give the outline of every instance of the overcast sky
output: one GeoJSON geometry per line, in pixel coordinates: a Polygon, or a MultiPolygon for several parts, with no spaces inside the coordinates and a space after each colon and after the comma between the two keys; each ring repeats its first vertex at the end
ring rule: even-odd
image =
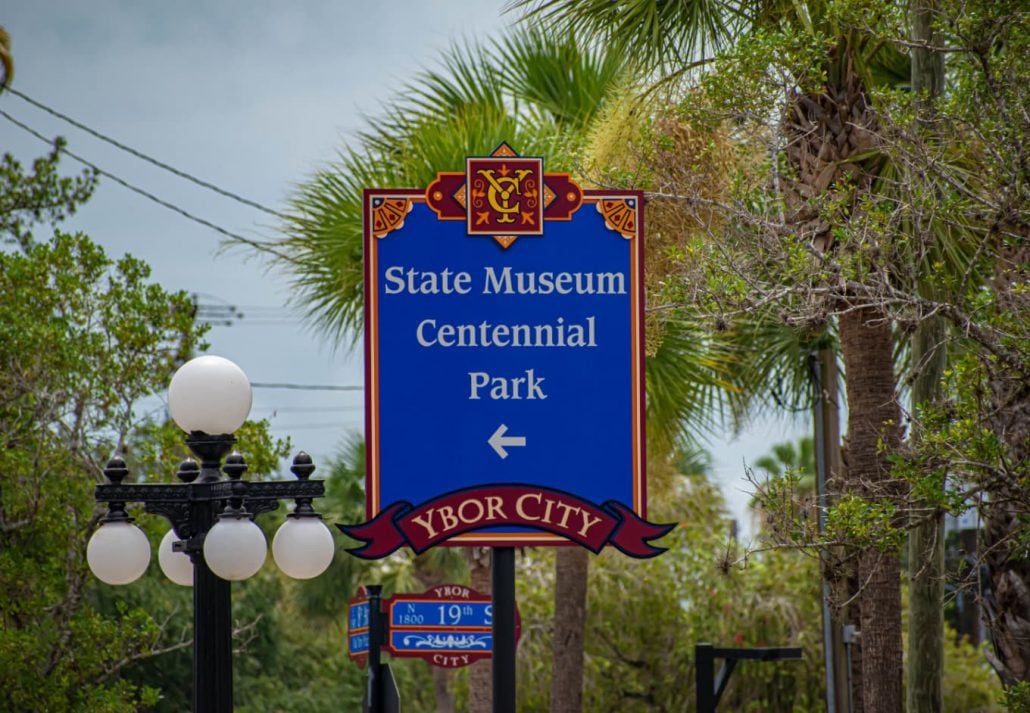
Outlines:
{"type": "MultiPolygon", "coordinates": [[[[452,41],[500,33],[512,18],[502,15],[503,0],[396,0],[386,3],[350,1],[207,0],[201,3],[136,2],[128,0],[7,0],[0,21],[12,36],[16,90],[113,138],[188,173],[274,209],[283,209],[293,188],[325,163],[413,71],[433,65],[452,41]]],[[[221,235],[104,179],[91,201],[65,227],[85,231],[115,257],[128,251],[152,265],[154,278],[166,287],[200,294],[200,303],[237,305],[245,316],[231,327],[217,326],[209,333],[210,351],[238,362],[254,382],[361,386],[363,379],[361,357],[307,329],[289,309],[286,280],[240,250],[219,252],[221,235]]],[[[3,94],[0,108],[47,136],[66,136],[70,149],[109,172],[197,216],[244,236],[262,239],[274,237],[274,218],[181,180],[113,148],[9,94],[3,94]]],[[[292,436],[295,449],[307,449],[318,461],[332,455],[346,436],[363,429],[363,393],[255,389],[253,417],[270,419],[274,436],[292,436]]],[[[800,426],[765,422],[733,442],[729,436],[712,441],[718,476],[735,516],[743,517],[747,499],[742,464],[764,454],[773,443],[794,438],[800,426]]],[[[0,117],[0,149],[28,162],[48,149],[41,141],[0,117]]],[[[74,160],[64,159],[66,172],[77,168],[74,160]]]]}

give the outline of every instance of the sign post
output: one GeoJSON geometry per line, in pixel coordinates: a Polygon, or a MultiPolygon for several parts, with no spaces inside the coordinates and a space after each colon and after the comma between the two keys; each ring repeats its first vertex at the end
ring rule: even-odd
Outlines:
{"type": "Polygon", "coordinates": [[[696,707],[698,713],[716,713],[716,709],[738,661],[743,660],[766,661],[801,660],[804,650],[799,647],[718,648],[708,643],[697,643],[695,647],[695,673],[696,707]],[[715,658],[725,659],[716,677],[714,670],[715,658]]]}
{"type": "MultiPolygon", "coordinates": [[[[419,594],[395,594],[387,599],[380,598],[382,622],[379,626],[374,622],[366,587],[360,587],[358,596],[351,602],[348,621],[349,656],[363,667],[376,640],[369,632],[377,629],[382,632],[381,649],[396,657],[421,658],[432,665],[444,668],[459,668],[491,656],[494,648],[494,603],[490,597],[460,584],[441,584],[419,594]]],[[[517,607],[514,614],[514,634],[516,641],[521,630],[517,607]]]]}
{"type": "Polygon", "coordinates": [[[515,713],[516,674],[515,603],[515,555],[513,547],[493,547],[492,552],[492,593],[494,605],[493,635],[495,646],[492,672],[493,688],[492,695],[494,713],[515,713]]]}
{"type": "Polygon", "coordinates": [[[425,189],[370,189],[365,191],[366,523],[340,527],[363,545],[350,551],[359,558],[381,558],[406,545],[418,554],[433,546],[484,546],[493,548],[495,710],[514,710],[514,547],[578,544],[596,553],[610,545],[633,557],[652,557],[665,550],[650,543],[672,528],[647,522],[645,469],[642,192],[582,190],[566,173],[545,173],[542,158],[519,156],[505,143],[488,156],[468,157],[464,172],[442,173],[425,189]]]}
{"type": "Polygon", "coordinates": [[[381,609],[381,585],[367,585],[369,614],[368,621],[368,633],[369,639],[367,689],[366,696],[370,713],[383,713],[383,704],[384,688],[382,680],[381,659],[381,646],[384,639],[383,620],[381,609]]]}

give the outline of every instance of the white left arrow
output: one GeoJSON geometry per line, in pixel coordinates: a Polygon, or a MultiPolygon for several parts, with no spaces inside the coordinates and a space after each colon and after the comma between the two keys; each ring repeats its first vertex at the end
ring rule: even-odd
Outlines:
{"type": "Polygon", "coordinates": [[[526,437],[520,436],[504,436],[507,432],[507,427],[503,422],[488,440],[489,444],[502,459],[508,458],[508,453],[505,447],[521,447],[526,445],[526,437]]]}

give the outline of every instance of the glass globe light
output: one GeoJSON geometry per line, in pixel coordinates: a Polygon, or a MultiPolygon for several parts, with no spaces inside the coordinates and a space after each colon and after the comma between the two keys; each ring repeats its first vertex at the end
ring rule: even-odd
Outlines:
{"type": "Polygon", "coordinates": [[[173,583],[183,586],[192,586],[194,571],[193,563],[188,555],[182,552],[172,550],[173,543],[178,540],[174,529],[170,529],[163,538],[158,549],[158,559],[161,570],[173,583]]]}
{"type": "Polygon", "coordinates": [[[252,391],[248,378],[241,368],[231,361],[220,356],[206,355],[191,360],[178,369],[173,377],[168,391],[169,409],[173,420],[186,432],[198,431],[211,435],[232,434],[245,422],[252,404],[252,391]]]}
{"type": "Polygon", "coordinates": [[[142,530],[128,521],[113,521],[102,524],[91,537],[87,546],[87,563],[96,577],[107,584],[118,585],[128,584],[139,578],[146,571],[151,555],[150,544],[142,530]]]}
{"type": "Polygon", "coordinates": [[[319,516],[308,516],[306,517],[289,517],[277,531],[272,544],[273,558],[280,569],[289,576],[296,579],[308,579],[318,576],[328,568],[334,558],[335,546],[331,532],[319,516]]]}
{"type": "Polygon", "coordinates": [[[205,561],[212,572],[223,579],[231,581],[240,581],[248,578],[260,570],[267,556],[267,544],[264,534],[258,525],[248,518],[222,517],[206,535],[203,548],[205,561]]]}

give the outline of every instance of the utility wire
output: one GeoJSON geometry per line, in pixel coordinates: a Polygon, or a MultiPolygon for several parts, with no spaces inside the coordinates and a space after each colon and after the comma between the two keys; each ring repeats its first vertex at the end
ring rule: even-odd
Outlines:
{"type": "Polygon", "coordinates": [[[284,220],[288,219],[286,215],[268,207],[203,180],[149,156],[106,135],[85,125],[69,116],[42,103],[9,86],[5,90],[38,108],[107,143],[138,158],[197,185],[217,193],[240,203],[257,209],[284,220]]]}
{"type": "Polygon", "coordinates": [[[284,406],[275,406],[255,407],[253,411],[258,411],[274,415],[289,413],[317,413],[340,412],[353,412],[362,409],[364,405],[351,405],[349,406],[339,406],[335,407],[331,406],[300,407],[284,406]]]}
{"type": "MultiPolygon", "coordinates": [[[[79,156],[66,148],[59,148],[62,153],[94,170],[97,174],[105,176],[126,188],[188,219],[228,237],[293,264],[300,264],[297,260],[279,251],[267,243],[247,238],[192,214],[183,209],[131,184],[115,175],[100,168],[91,162],[79,156]]],[[[54,145],[50,139],[0,109],[1,116],[49,145],[54,145]]]]}
{"type": "Polygon", "coordinates": [[[294,390],[331,391],[346,391],[351,392],[364,390],[364,386],[350,385],[311,385],[288,383],[250,382],[250,385],[254,388],[285,389],[294,390]]]}
{"type": "Polygon", "coordinates": [[[299,430],[314,430],[331,428],[333,429],[354,428],[356,424],[343,422],[335,423],[316,422],[315,423],[290,424],[279,426],[272,424],[269,428],[274,431],[286,431],[291,432],[299,430]]]}

